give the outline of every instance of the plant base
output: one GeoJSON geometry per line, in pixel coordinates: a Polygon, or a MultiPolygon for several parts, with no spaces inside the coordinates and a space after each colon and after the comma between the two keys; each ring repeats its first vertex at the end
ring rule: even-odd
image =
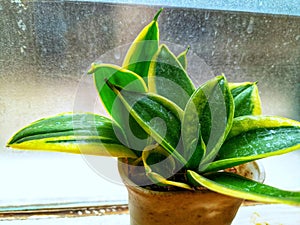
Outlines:
{"type": "MultiPolygon", "coordinates": [[[[162,192],[149,190],[138,186],[128,179],[128,170],[119,164],[119,170],[128,191],[129,197],[130,223],[132,225],[167,225],[165,224],[180,225],[230,225],[244,199],[235,198],[213,192],[206,189],[195,191],[178,191],[162,192]]],[[[256,180],[261,178],[257,164],[249,164],[238,170],[246,175],[250,176],[256,180]],[[254,168],[258,168],[255,171],[254,168]]]]}

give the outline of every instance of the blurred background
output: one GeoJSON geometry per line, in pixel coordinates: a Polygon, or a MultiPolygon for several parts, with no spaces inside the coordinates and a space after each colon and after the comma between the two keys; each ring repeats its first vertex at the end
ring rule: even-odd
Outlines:
{"type": "MultiPolygon", "coordinates": [[[[126,202],[127,196],[125,188],[117,182],[109,179],[110,173],[117,174],[116,160],[105,162],[98,158],[88,159],[79,155],[53,153],[14,151],[5,147],[7,140],[19,129],[35,120],[62,112],[83,111],[106,113],[101,107],[91,79],[86,73],[92,62],[96,61],[121,63],[124,53],[141,29],[151,21],[159,6],[108,3],[83,1],[38,1],[0,0],[0,179],[1,183],[0,194],[0,207],[23,205],[59,203],[87,201],[118,202],[126,202]],[[107,166],[100,171],[91,164],[91,160],[107,166]]],[[[177,48],[173,49],[176,54],[190,45],[188,72],[197,86],[213,76],[224,73],[229,81],[258,81],[264,114],[283,116],[300,121],[300,5],[295,0],[288,10],[293,13],[288,15],[285,8],[277,8],[276,12],[264,5],[263,1],[257,1],[257,7],[261,6],[262,10],[255,11],[236,9],[238,11],[201,8],[201,5],[196,8],[188,4],[177,6],[166,6],[159,19],[161,42],[172,43],[177,48]]],[[[300,151],[262,161],[266,171],[266,183],[285,189],[300,190],[300,151]]]]}

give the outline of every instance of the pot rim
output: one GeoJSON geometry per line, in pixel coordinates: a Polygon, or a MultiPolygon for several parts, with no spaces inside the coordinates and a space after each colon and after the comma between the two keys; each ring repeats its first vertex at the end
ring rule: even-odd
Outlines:
{"type": "MultiPolygon", "coordinates": [[[[208,192],[206,191],[212,192],[208,189],[204,188],[203,190],[191,191],[183,189],[182,190],[170,191],[160,191],[148,189],[142,187],[134,183],[128,176],[128,171],[126,172],[125,166],[128,165],[124,160],[125,159],[119,159],[118,162],[118,170],[123,182],[126,186],[127,188],[134,189],[134,190],[144,194],[149,193],[156,195],[182,194],[188,192],[194,193],[195,192],[208,192]]],[[[253,172],[256,173],[256,178],[251,178],[255,181],[262,183],[265,181],[265,171],[263,165],[258,161],[252,161],[241,165],[246,165],[248,169],[249,170],[250,170],[253,176],[253,172]]]]}

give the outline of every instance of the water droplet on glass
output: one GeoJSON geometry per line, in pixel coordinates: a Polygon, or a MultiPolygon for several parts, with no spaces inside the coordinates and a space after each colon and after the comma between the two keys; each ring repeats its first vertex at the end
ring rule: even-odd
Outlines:
{"type": "Polygon", "coordinates": [[[205,27],[201,27],[201,31],[204,32],[206,31],[206,28],[205,27]]]}
{"type": "Polygon", "coordinates": [[[102,26],[102,30],[105,32],[109,31],[108,30],[108,27],[106,26],[102,26]]]}
{"type": "Polygon", "coordinates": [[[226,48],[228,48],[230,43],[232,42],[232,38],[229,38],[227,39],[226,48]]]}
{"type": "Polygon", "coordinates": [[[214,35],[216,37],[218,33],[218,30],[215,30],[214,35]]]}
{"type": "Polygon", "coordinates": [[[208,12],[206,11],[204,16],[206,21],[207,20],[208,20],[210,16],[210,12],[208,12]]]}
{"type": "Polygon", "coordinates": [[[11,3],[22,4],[21,0],[11,0],[11,3]]]}
{"type": "Polygon", "coordinates": [[[118,51],[117,50],[114,54],[115,59],[118,59],[116,60],[120,59],[121,55],[122,54],[118,51]]]}
{"type": "Polygon", "coordinates": [[[26,47],[27,46],[21,46],[20,49],[21,54],[25,54],[26,52],[25,53],[26,47]]]}
{"type": "Polygon", "coordinates": [[[253,32],[254,20],[254,19],[255,18],[251,17],[246,31],[247,31],[248,35],[249,34],[253,32]]]}
{"type": "Polygon", "coordinates": [[[23,31],[27,30],[26,29],[26,26],[22,20],[19,20],[17,23],[19,28],[23,31]]]}
{"type": "Polygon", "coordinates": [[[300,39],[300,35],[298,35],[295,37],[296,41],[299,41],[300,39]]]}

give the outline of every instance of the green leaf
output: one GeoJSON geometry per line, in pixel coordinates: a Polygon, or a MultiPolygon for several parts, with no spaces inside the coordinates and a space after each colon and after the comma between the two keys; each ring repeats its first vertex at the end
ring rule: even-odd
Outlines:
{"type": "Polygon", "coordinates": [[[146,173],[154,172],[159,174],[166,178],[168,178],[174,175],[175,167],[176,169],[176,164],[174,159],[167,151],[157,144],[153,144],[155,145],[150,145],[146,147],[143,151],[142,156],[142,161],[143,161],[146,173]]]}
{"type": "Polygon", "coordinates": [[[183,109],[192,93],[194,92],[195,88],[192,82],[188,76],[186,72],[176,57],[165,45],[161,45],[156,53],[153,58],[150,67],[148,77],[148,83],[149,91],[163,96],[174,102],[176,104],[183,109]]]}
{"type": "Polygon", "coordinates": [[[172,186],[179,187],[184,189],[193,190],[193,189],[190,185],[180,182],[168,180],[159,174],[154,172],[151,172],[147,173],[148,178],[150,179],[155,183],[162,186],[172,186]]]}
{"type": "Polygon", "coordinates": [[[296,192],[281,190],[277,188],[266,185],[243,177],[236,174],[231,173],[219,172],[209,174],[204,177],[193,171],[188,171],[187,175],[190,182],[195,184],[201,185],[213,191],[217,192],[221,194],[228,195],[234,197],[250,200],[271,203],[283,203],[293,205],[300,205],[300,192],[296,192]]]}
{"type": "Polygon", "coordinates": [[[234,117],[242,116],[247,115],[260,115],[262,110],[261,107],[261,103],[258,90],[256,83],[249,82],[246,82],[242,83],[229,83],[229,87],[234,99],[235,109],[235,113],[234,117]]]}
{"type": "Polygon", "coordinates": [[[174,186],[186,189],[193,190],[189,185],[184,183],[173,181],[167,179],[173,176],[175,172],[176,164],[174,158],[165,150],[160,146],[156,145],[151,145],[153,146],[147,146],[144,150],[142,155],[142,159],[144,164],[146,174],[149,179],[154,183],[158,185],[165,186],[174,186]]]}
{"type": "Polygon", "coordinates": [[[7,146],[19,149],[38,150],[53,151],[69,153],[86,154],[102,156],[127,157],[136,158],[136,155],[129,149],[122,145],[118,138],[123,135],[119,127],[106,117],[88,113],[76,114],[71,114],[63,114],[39,120],[22,129],[16,133],[8,143],[7,146]]]}
{"type": "Polygon", "coordinates": [[[182,134],[184,149],[184,156],[186,160],[189,160],[188,168],[196,169],[200,163],[203,164],[210,162],[214,159],[227,135],[231,128],[233,117],[233,99],[228,88],[227,82],[224,76],[217,76],[198,88],[191,97],[186,107],[182,124],[182,134]]]}
{"type": "Polygon", "coordinates": [[[217,160],[211,163],[205,171],[214,171],[238,165],[247,162],[267,157],[283,154],[300,149],[300,122],[284,118],[271,116],[244,116],[242,117],[238,117],[234,119],[231,131],[229,134],[227,139],[220,150],[217,160]]]}
{"type": "Polygon", "coordinates": [[[159,30],[157,21],[158,17],[162,10],[161,8],[154,17],[153,21],[144,28],[143,29],[136,38],[130,47],[126,55],[123,63],[123,67],[129,70],[134,72],[144,78],[147,83],[147,79],[150,62],[153,56],[158,49],[159,41],[159,30]]]}
{"type": "MultiPolygon", "coordinates": [[[[103,103],[107,110],[115,121],[116,121],[126,134],[126,138],[122,142],[128,147],[135,150],[140,150],[144,147],[143,140],[146,140],[148,136],[138,124],[128,115],[127,111],[121,103],[117,100],[117,96],[108,86],[106,82],[107,80],[111,83],[125,90],[129,90],[137,92],[146,92],[147,90],[146,84],[142,78],[133,72],[122,68],[115,65],[107,64],[93,64],[89,72],[94,74],[94,78],[96,87],[100,97],[103,103]]],[[[139,151],[136,152],[138,155],[139,151]]]]}
{"type": "MultiPolygon", "coordinates": [[[[128,90],[139,92],[147,92],[147,88],[145,82],[140,76],[133,72],[115,65],[109,64],[92,64],[91,69],[87,72],[90,74],[94,74],[94,79],[96,87],[101,99],[107,110],[112,115],[112,107],[119,107],[116,105],[114,105],[116,97],[117,97],[115,93],[107,86],[106,82],[107,80],[111,83],[123,89],[128,90]]],[[[117,115],[113,115],[115,120],[119,122],[120,120],[117,115]]]]}
{"type": "Polygon", "coordinates": [[[143,93],[133,92],[122,90],[118,90],[114,85],[110,84],[111,89],[117,94],[120,100],[131,115],[135,120],[144,130],[148,134],[158,143],[166,149],[168,153],[173,155],[181,164],[185,165],[186,163],[182,156],[178,153],[176,149],[180,148],[181,120],[183,115],[183,111],[177,106],[174,103],[163,97],[152,93],[143,93]]]}
{"type": "Polygon", "coordinates": [[[186,72],[187,70],[187,58],[186,56],[190,48],[188,45],[188,48],[177,56],[177,60],[179,61],[181,65],[184,69],[186,72]]]}

